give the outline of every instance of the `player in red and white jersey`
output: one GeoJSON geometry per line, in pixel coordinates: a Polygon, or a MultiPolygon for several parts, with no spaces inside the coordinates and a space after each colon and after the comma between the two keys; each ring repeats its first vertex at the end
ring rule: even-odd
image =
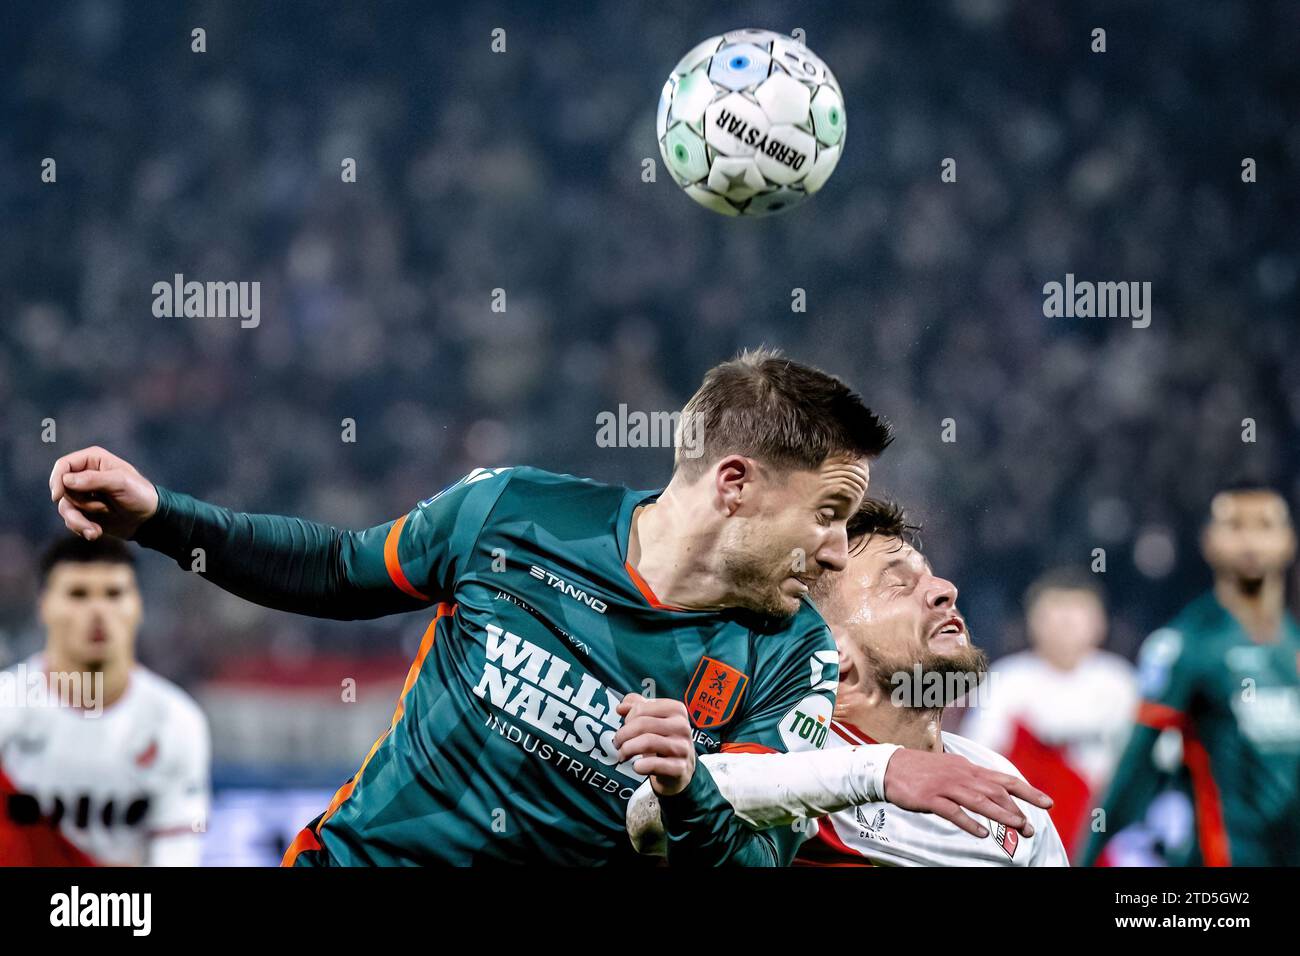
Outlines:
{"type": "MultiPolygon", "coordinates": [[[[990,835],[981,838],[966,832],[940,816],[901,809],[882,800],[839,811],[816,821],[816,833],[801,849],[795,865],[984,866],[1069,866],[1064,849],[1048,813],[1024,801],[1018,801],[1034,828],[1034,835],[1026,838],[1012,828],[982,820],[990,835]]],[[[995,752],[955,733],[939,732],[942,751],[964,757],[976,764],[1019,777],[1016,767],[995,752]]],[[[833,719],[825,749],[829,750],[881,743],[851,723],[833,719]]]]}
{"type": "Polygon", "coordinates": [[[210,742],[206,718],[186,692],[135,662],[133,646],[143,610],[130,552],[116,539],[85,540],[70,537],[53,545],[43,558],[39,613],[47,636],[44,651],[0,673],[0,865],[197,865],[209,807],[210,742]]]}
{"type": "MultiPolygon", "coordinates": [[[[812,588],[812,599],[836,638],[839,678],[834,714],[798,714],[781,732],[797,735],[823,749],[789,753],[718,753],[698,758],[738,817],[755,827],[796,826],[812,834],[800,849],[796,865],[1069,866],[1064,849],[1047,810],[1013,794],[1024,823],[1010,830],[985,816],[999,800],[987,790],[951,792],[948,805],[926,814],[896,807],[884,785],[884,769],[899,748],[952,754],[1003,775],[1008,792],[1036,793],[1008,760],[983,746],[942,729],[943,708],[976,686],[988,665],[982,652],[975,648],[956,604],[957,588],[937,575],[912,543],[914,532],[897,506],[868,498],[847,524],[853,549],[844,572],[824,575],[812,588]],[[882,758],[880,745],[894,745],[882,758]],[[977,811],[972,819],[960,807],[977,811]]],[[[661,830],[652,792],[643,786],[629,804],[627,830],[642,853],[658,853],[661,830]]],[[[821,676],[815,666],[811,678],[815,687],[821,676]]]]}

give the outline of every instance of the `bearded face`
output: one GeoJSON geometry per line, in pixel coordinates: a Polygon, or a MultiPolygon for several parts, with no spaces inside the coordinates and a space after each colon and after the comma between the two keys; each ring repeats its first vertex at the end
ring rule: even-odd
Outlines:
{"type": "Polygon", "coordinates": [[[859,659],[859,665],[886,696],[892,696],[902,682],[914,681],[918,675],[928,684],[939,684],[954,691],[943,699],[946,704],[979,681],[987,671],[987,658],[983,651],[973,645],[963,616],[956,608],[957,590],[951,581],[936,576],[926,560],[913,546],[897,538],[873,536],[850,557],[846,570],[818,588],[817,605],[835,633],[859,659]]]}

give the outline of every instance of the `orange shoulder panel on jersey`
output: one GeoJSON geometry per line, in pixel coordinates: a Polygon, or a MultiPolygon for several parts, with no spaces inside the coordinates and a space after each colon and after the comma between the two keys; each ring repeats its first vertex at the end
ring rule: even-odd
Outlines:
{"type": "Polygon", "coordinates": [[[407,578],[401,566],[398,554],[398,550],[402,531],[407,519],[407,515],[403,515],[396,520],[386,536],[384,547],[384,553],[385,565],[390,578],[399,589],[408,595],[420,600],[429,601],[429,597],[415,588],[407,578]]]}
{"type": "Polygon", "coordinates": [[[322,844],[310,824],[299,832],[286,851],[281,863],[281,867],[293,867],[299,855],[307,851],[319,851],[323,849],[322,844]]]}

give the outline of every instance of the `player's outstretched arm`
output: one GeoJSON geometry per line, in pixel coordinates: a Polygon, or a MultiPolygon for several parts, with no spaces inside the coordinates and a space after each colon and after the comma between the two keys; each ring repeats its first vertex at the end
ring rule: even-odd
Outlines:
{"type": "MultiPolygon", "coordinates": [[[[1032,836],[1033,826],[1011,797],[1018,797],[1045,809],[1053,805],[1050,798],[1018,777],[978,766],[958,755],[928,753],[885,744],[822,751],[764,754],[738,753],[703,755],[698,761],[709,772],[711,785],[735,815],[756,829],[783,826],[883,799],[907,810],[935,813],[978,837],[987,836],[987,831],[964,811],[972,811],[1032,836]]],[[[656,794],[643,787],[629,803],[627,822],[633,845],[642,853],[662,848],[663,830],[656,794]]]]}
{"type": "Polygon", "coordinates": [[[420,592],[402,573],[391,532],[396,522],[355,533],[298,518],[237,513],[155,485],[129,463],[99,447],[90,447],[59,458],[50,475],[50,493],[68,529],[92,541],[104,533],[128,539],[172,557],[182,568],[193,570],[224,589],[253,602],[277,609],[333,619],[369,618],[426,606],[437,597],[420,592]],[[394,581],[394,566],[402,583],[394,581]]]}

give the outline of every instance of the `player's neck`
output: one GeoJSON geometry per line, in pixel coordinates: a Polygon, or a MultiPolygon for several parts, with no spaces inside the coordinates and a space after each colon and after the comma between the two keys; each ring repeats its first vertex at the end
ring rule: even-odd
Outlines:
{"type": "Polygon", "coordinates": [[[86,694],[92,694],[98,699],[88,699],[82,703],[88,709],[107,708],[118,702],[126,692],[129,686],[133,661],[129,659],[122,661],[108,661],[101,664],[88,665],[64,656],[48,646],[43,657],[47,673],[62,674],[83,674],[83,684],[87,679],[92,683],[86,689],[86,694]]]}
{"type": "Polygon", "coordinates": [[[1068,650],[1064,651],[1039,647],[1035,647],[1032,651],[1033,655],[1056,671],[1063,673],[1071,673],[1081,666],[1096,653],[1096,649],[1091,647],[1082,651],[1068,650]]]}
{"type": "Polygon", "coordinates": [[[1285,583],[1282,573],[1272,573],[1251,585],[1235,575],[1221,574],[1216,577],[1214,591],[1219,602],[1255,641],[1265,643],[1276,641],[1280,633],[1285,604],[1285,583]]]}
{"type": "Polygon", "coordinates": [[[634,514],[629,533],[628,562],[662,604],[680,608],[707,609],[726,606],[728,595],[716,565],[716,534],[705,530],[709,524],[692,513],[688,504],[671,483],[654,503],[639,507],[634,514]]]}
{"type": "Polygon", "coordinates": [[[942,753],[942,710],[899,707],[879,688],[864,689],[860,686],[840,686],[833,718],[852,725],[877,742],[897,744],[906,748],[942,753]]]}

